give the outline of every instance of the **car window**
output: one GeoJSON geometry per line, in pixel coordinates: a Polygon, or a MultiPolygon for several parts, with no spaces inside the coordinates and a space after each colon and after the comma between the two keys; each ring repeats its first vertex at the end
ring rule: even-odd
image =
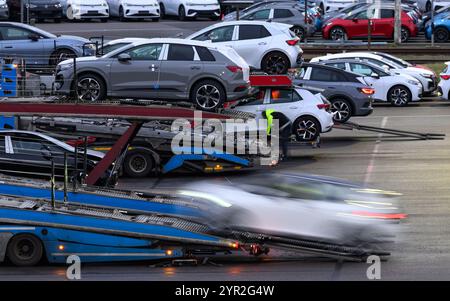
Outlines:
{"type": "Polygon", "coordinates": [[[258,105],[262,105],[264,103],[265,93],[266,93],[265,89],[261,89],[263,90],[259,90],[251,96],[240,102],[237,106],[258,105]]]}
{"type": "Polygon", "coordinates": [[[193,61],[195,56],[193,47],[189,45],[174,44],[170,44],[168,53],[168,57],[167,60],[170,61],[193,61]]]}
{"type": "Polygon", "coordinates": [[[380,18],[394,18],[395,12],[394,10],[388,9],[381,9],[380,14],[380,18]]]}
{"type": "Polygon", "coordinates": [[[340,81],[345,81],[345,78],[338,72],[331,70],[323,68],[312,68],[310,79],[312,80],[319,81],[331,81],[335,82],[340,81]]]}
{"type": "Polygon", "coordinates": [[[201,61],[215,61],[215,58],[211,52],[206,47],[196,46],[195,47],[201,61]]]}
{"type": "Polygon", "coordinates": [[[203,41],[207,41],[211,40],[213,42],[224,42],[231,41],[233,37],[234,25],[232,26],[225,26],[213,29],[202,34],[194,38],[194,40],[203,41]]]}
{"type": "Polygon", "coordinates": [[[158,60],[162,49],[162,44],[148,44],[139,46],[136,47],[131,49],[124,52],[125,53],[129,54],[133,61],[134,60],[158,60]]]}
{"type": "Polygon", "coordinates": [[[13,136],[12,134],[11,138],[11,142],[13,150],[15,154],[35,155],[39,155],[41,154],[41,150],[43,147],[42,141],[39,137],[25,136],[22,135],[18,136],[13,136]]]}
{"type": "Polygon", "coordinates": [[[286,9],[275,9],[274,12],[274,18],[289,18],[294,16],[294,15],[290,10],[286,9]]]}
{"type": "Polygon", "coordinates": [[[109,53],[122,47],[126,45],[128,45],[128,43],[115,43],[117,44],[106,45],[99,50],[100,53],[105,54],[109,53]]]}
{"type": "Polygon", "coordinates": [[[261,20],[265,20],[269,19],[270,13],[270,9],[265,9],[263,10],[257,11],[253,13],[249,14],[246,16],[241,19],[244,19],[261,20]]]}
{"type": "Polygon", "coordinates": [[[373,8],[371,9],[367,9],[362,11],[358,13],[354,16],[351,18],[355,18],[361,20],[365,20],[369,19],[374,18],[375,14],[375,9],[373,8]]]}
{"type": "Polygon", "coordinates": [[[301,98],[298,94],[298,93],[293,90],[272,89],[271,92],[270,99],[270,103],[272,104],[285,103],[289,103],[299,101],[301,100],[301,98]]]}
{"type": "Polygon", "coordinates": [[[264,26],[260,25],[240,25],[239,28],[239,40],[244,40],[255,39],[264,38],[270,36],[270,34],[266,28],[264,26]]]}
{"type": "Polygon", "coordinates": [[[352,72],[366,76],[371,76],[372,73],[375,73],[373,69],[370,67],[366,65],[357,63],[350,63],[350,69],[352,72]]]}
{"type": "Polygon", "coordinates": [[[33,33],[31,31],[21,28],[9,26],[0,27],[0,28],[2,40],[25,40],[29,39],[29,35],[33,33]]]}
{"type": "Polygon", "coordinates": [[[346,70],[346,66],[345,63],[329,63],[325,64],[325,65],[333,67],[344,70],[346,70]]]}

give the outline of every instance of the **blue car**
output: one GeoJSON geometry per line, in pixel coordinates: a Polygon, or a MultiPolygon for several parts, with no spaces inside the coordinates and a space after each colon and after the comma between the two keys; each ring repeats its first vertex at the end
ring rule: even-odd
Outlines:
{"type": "Polygon", "coordinates": [[[435,16],[433,25],[431,21],[427,23],[425,30],[425,34],[426,38],[430,40],[431,39],[432,29],[434,24],[434,37],[435,41],[439,43],[448,42],[450,38],[450,13],[446,13],[444,14],[435,16]]]}
{"type": "Polygon", "coordinates": [[[54,67],[62,60],[67,58],[83,56],[95,55],[95,46],[92,44],[87,44],[91,41],[80,37],[72,36],[57,36],[35,27],[20,23],[10,22],[0,22],[0,59],[11,58],[17,63],[21,59],[25,60],[27,67],[33,69],[37,68],[54,67]]]}

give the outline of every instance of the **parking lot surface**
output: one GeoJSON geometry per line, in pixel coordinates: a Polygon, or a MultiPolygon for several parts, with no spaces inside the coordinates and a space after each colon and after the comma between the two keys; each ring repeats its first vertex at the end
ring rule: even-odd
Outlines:
{"type": "MultiPolygon", "coordinates": [[[[402,193],[401,205],[409,217],[404,224],[394,251],[388,260],[381,263],[381,280],[450,280],[450,205],[448,197],[450,193],[450,169],[449,140],[421,140],[383,135],[371,132],[342,130],[336,129],[330,133],[323,135],[321,148],[313,149],[305,147],[290,148],[291,157],[273,170],[283,172],[300,172],[331,176],[364,183],[368,186],[402,193]]],[[[233,255],[210,259],[215,264],[175,267],[156,267],[154,262],[112,265],[86,265],[82,267],[82,279],[87,280],[366,280],[367,263],[338,262],[302,254],[277,250],[273,250],[266,256],[257,257],[233,255]]],[[[376,105],[374,113],[368,117],[351,119],[357,123],[380,127],[450,135],[450,103],[436,101],[427,101],[399,108],[383,105],[376,105]]],[[[19,268],[3,265],[0,269],[0,280],[65,280],[66,270],[64,266],[40,266],[32,268],[19,268]]],[[[130,189],[148,189],[154,187],[172,187],[206,177],[191,176],[172,176],[161,179],[147,179],[143,180],[121,179],[119,187],[130,189]]],[[[233,182],[251,174],[212,177],[208,175],[208,180],[233,182]]]]}

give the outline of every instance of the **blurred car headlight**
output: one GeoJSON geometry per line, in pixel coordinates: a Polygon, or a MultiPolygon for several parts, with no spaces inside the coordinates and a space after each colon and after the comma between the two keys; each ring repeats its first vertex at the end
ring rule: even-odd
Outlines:
{"type": "Polygon", "coordinates": [[[214,195],[207,193],[196,191],[192,191],[182,190],[178,192],[181,195],[195,198],[199,198],[207,200],[212,202],[222,207],[224,207],[228,208],[232,206],[231,204],[214,195]]]}
{"type": "Polygon", "coordinates": [[[419,81],[411,80],[406,81],[410,84],[414,85],[418,85],[421,83],[419,81]]]}
{"type": "Polygon", "coordinates": [[[431,78],[432,78],[432,75],[428,73],[422,73],[420,74],[422,77],[431,78]]]}
{"type": "Polygon", "coordinates": [[[57,68],[57,71],[64,71],[70,69],[74,68],[73,67],[73,63],[67,63],[65,64],[59,64],[57,68]]]}
{"type": "Polygon", "coordinates": [[[59,3],[58,3],[54,5],[56,9],[57,8],[61,8],[63,6],[59,3]]]}

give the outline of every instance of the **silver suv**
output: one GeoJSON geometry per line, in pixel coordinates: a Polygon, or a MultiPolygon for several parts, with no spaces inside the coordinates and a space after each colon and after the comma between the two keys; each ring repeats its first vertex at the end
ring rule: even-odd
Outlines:
{"type": "Polygon", "coordinates": [[[233,49],[202,42],[179,39],[148,39],[137,41],[114,50],[101,57],[76,58],[76,83],[73,60],[67,60],[62,62],[57,66],[55,88],[58,93],[75,96],[84,101],[100,101],[108,97],[174,100],[190,100],[201,110],[214,110],[220,106],[226,101],[236,100],[246,96],[249,90],[249,66],[233,49]]]}

